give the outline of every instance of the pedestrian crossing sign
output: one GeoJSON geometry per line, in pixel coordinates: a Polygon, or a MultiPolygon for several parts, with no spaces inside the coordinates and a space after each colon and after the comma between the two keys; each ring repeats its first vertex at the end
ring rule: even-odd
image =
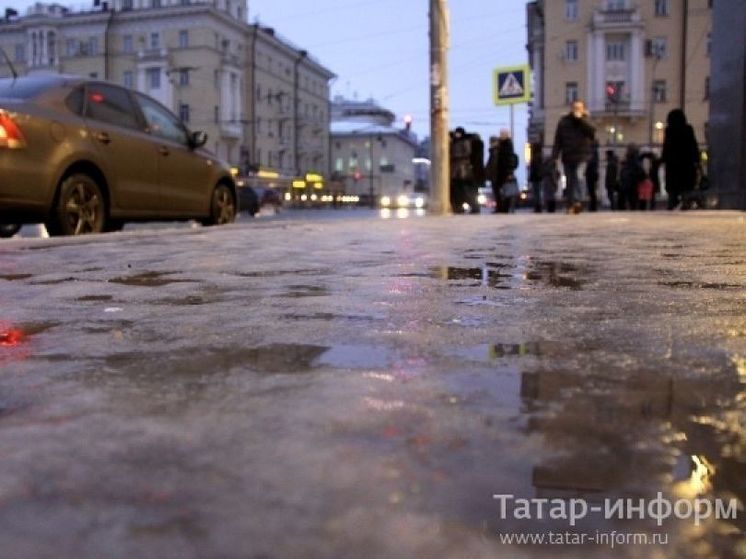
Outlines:
{"type": "Polygon", "coordinates": [[[494,104],[498,105],[522,103],[528,102],[531,98],[530,83],[530,68],[526,65],[494,69],[493,77],[493,90],[494,104]]]}

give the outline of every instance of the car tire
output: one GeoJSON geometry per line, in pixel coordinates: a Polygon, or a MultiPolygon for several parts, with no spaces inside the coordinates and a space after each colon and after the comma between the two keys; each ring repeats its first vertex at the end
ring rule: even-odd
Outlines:
{"type": "Polygon", "coordinates": [[[89,176],[85,174],[73,174],[61,182],[57,205],[53,210],[51,221],[46,224],[49,235],[76,235],[96,233],[100,233],[106,230],[106,204],[100,188],[96,182],[89,176]]]}
{"type": "Polygon", "coordinates": [[[211,200],[210,217],[202,221],[203,225],[209,226],[230,224],[234,222],[236,218],[237,207],[235,196],[231,188],[224,184],[218,184],[215,188],[212,195],[211,200]]]}
{"type": "Polygon", "coordinates": [[[0,224],[0,238],[9,238],[14,236],[20,229],[22,225],[16,224],[0,224]]]}

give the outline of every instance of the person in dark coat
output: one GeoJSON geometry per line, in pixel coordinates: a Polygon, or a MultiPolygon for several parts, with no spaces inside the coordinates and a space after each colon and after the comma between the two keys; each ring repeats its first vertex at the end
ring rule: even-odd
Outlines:
{"type": "Polygon", "coordinates": [[[582,183],[585,179],[585,171],[592,154],[592,146],[595,136],[595,130],[589,121],[583,101],[574,101],[571,112],[560,119],[556,130],[552,155],[555,161],[560,158],[567,178],[567,190],[568,213],[579,213],[582,209],[582,183]]]}
{"type": "Polygon", "coordinates": [[[654,152],[649,151],[642,154],[640,157],[643,163],[645,170],[653,184],[653,197],[650,203],[649,209],[654,211],[656,203],[656,197],[660,190],[660,174],[659,174],[661,162],[660,158],[658,158],[654,152]]]}
{"type": "Polygon", "coordinates": [[[646,174],[641,163],[639,149],[635,144],[629,144],[627,150],[620,172],[620,182],[619,209],[625,209],[634,210],[638,208],[638,196],[637,191],[639,183],[645,178],[646,174]]]}
{"type": "Polygon", "coordinates": [[[605,187],[607,192],[607,196],[609,200],[611,210],[615,210],[619,209],[619,205],[617,199],[619,187],[619,162],[618,158],[613,150],[606,150],[606,157],[605,187]]]}
{"type": "Polygon", "coordinates": [[[556,209],[556,192],[558,187],[560,176],[556,163],[551,157],[546,157],[543,162],[542,177],[542,190],[543,200],[549,213],[554,213],[556,209]]]}
{"type": "Polygon", "coordinates": [[[484,144],[478,135],[466,133],[462,127],[458,127],[451,133],[450,152],[450,168],[451,172],[450,195],[452,209],[454,213],[464,213],[464,204],[468,204],[472,213],[479,213],[478,194],[478,189],[485,181],[484,161],[484,144]]]}
{"type": "Polygon", "coordinates": [[[587,188],[589,197],[589,211],[594,212],[598,210],[597,191],[598,183],[600,174],[599,145],[598,140],[593,140],[591,156],[588,162],[585,175],[587,188]]]}
{"type": "Polygon", "coordinates": [[[539,142],[531,145],[531,159],[529,167],[529,181],[532,188],[534,207],[534,213],[541,213],[543,205],[542,200],[543,163],[542,146],[539,142]]]}
{"type": "Polygon", "coordinates": [[[513,197],[505,197],[502,192],[502,188],[518,166],[518,158],[514,151],[513,143],[508,130],[501,130],[499,139],[491,138],[490,156],[487,165],[487,179],[491,182],[496,203],[495,213],[510,213],[513,202],[513,197]]]}
{"type": "Polygon", "coordinates": [[[692,126],[688,124],[683,109],[674,109],[667,115],[667,126],[665,132],[661,164],[665,166],[666,188],[668,195],[668,209],[672,210],[680,204],[683,193],[694,190],[698,174],[700,153],[692,126]]]}

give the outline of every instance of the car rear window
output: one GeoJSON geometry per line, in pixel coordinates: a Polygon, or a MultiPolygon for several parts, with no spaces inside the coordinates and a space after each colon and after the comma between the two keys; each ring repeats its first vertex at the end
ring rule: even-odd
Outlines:
{"type": "Polygon", "coordinates": [[[15,80],[11,79],[0,79],[0,98],[13,99],[32,99],[60,82],[57,80],[51,80],[48,78],[20,78],[15,80]]]}

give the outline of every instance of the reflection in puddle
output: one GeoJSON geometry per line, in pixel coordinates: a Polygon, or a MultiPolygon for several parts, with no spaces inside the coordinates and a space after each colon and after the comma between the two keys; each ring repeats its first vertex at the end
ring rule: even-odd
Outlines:
{"type": "Polygon", "coordinates": [[[0,280],[11,281],[17,281],[33,277],[33,274],[5,274],[0,276],[0,280]]]}
{"type": "Polygon", "coordinates": [[[549,341],[539,341],[514,344],[510,343],[484,344],[469,348],[459,350],[454,354],[467,359],[477,361],[482,361],[486,360],[490,361],[507,357],[540,356],[546,356],[548,355],[559,356],[569,351],[564,345],[559,342],[549,341]]]}
{"type": "MultiPolygon", "coordinates": [[[[431,268],[429,272],[430,277],[451,282],[458,282],[459,286],[474,287],[488,287],[498,289],[509,289],[519,287],[521,282],[540,282],[552,287],[567,288],[574,290],[580,290],[586,282],[577,276],[583,272],[576,266],[566,263],[542,261],[530,259],[527,263],[525,274],[516,270],[516,266],[510,264],[490,262],[480,267],[466,267],[440,266],[431,268]]],[[[416,277],[416,273],[409,276],[416,277]]]]}
{"type": "Polygon", "coordinates": [[[690,289],[711,289],[718,290],[741,289],[745,289],[743,285],[712,282],[677,281],[670,281],[666,282],[658,282],[658,285],[675,288],[690,289]]]}

